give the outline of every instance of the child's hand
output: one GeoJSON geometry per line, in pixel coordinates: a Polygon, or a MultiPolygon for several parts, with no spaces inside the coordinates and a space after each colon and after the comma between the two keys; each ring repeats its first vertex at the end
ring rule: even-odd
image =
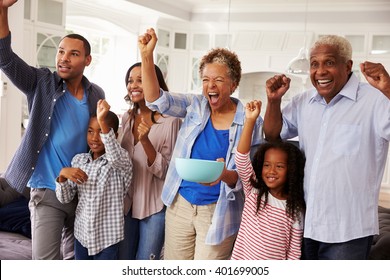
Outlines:
{"type": "Polygon", "coordinates": [[[100,99],[97,104],[97,111],[96,113],[98,122],[101,123],[105,118],[108,113],[109,109],[110,111],[110,106],[105,99],[100,99]]]}
{"type": "Polygon", "coordinates": [[[248,119],[256,120],[259,115],[261,111],[261,105],[262,105],[261,101],[257,100],[253,100],[246,104],[245,111],[245,115],[247,120],[248,119]]]}
{"type": "Polygon", "coordinates": [[[88,179],[88,175],[82,170],[80,168],[68,167],[64,167],[66,168],[62,168],[58,177],[58,182],[62,183],[66,181],[68,179],[76,183],[77,184],[83,184],[88,179]]]}

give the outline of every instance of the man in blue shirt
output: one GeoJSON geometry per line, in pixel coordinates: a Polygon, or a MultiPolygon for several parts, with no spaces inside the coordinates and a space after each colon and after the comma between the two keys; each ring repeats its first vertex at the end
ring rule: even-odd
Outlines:
{"type": "Polygon", "coordinates": [[[71,160],[75,154],[87,152],[88,148],[85,138],[90,115],[96,111],[97,100],[105,98],[103,90],[95,84],[90,83],[83,73],[84,69],[91,63],[90,46],[85,38],[76,34],[67,35],[60,42],[56,58],[57,71],[53,73],[48,69],[31,67],[13,52],[11,48],[11,35],[8,22],[8,8],[14,4],[16,0],[0,1],[0,68],[7,76],[27,97],[30,119],[29,125],[25,132],[23,139],[4,175],[5,181],[14,189],[22,193],[26,186],[31,188],[30,206],[32,230],[32,251],[33,259],[59,259],[62,252],[63,258],[73,258],[73,232],[74,212],[77,200],[63,206],[57,199],[55,193],[55,179],[62,167],[70,166],[71,160]],[[61,251],[62,239],[65,243],[61,251]]]}

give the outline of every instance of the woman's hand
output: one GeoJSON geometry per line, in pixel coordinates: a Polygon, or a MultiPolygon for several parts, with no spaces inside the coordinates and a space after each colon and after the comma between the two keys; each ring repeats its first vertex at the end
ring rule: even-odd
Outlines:
{"type": "MultiPolygon", "coordinates": [[[[226,164],[224,164],[224,168],[219,178],[213,182],[205,183],[200,182],[200,184],[207,186],[213,186],[217,184],[222,181],[226,183],[228,186],[233,187],[234,187],[238,179],[238,177],[237,172],[233,170],[229,170],[226,168],[226,164]]],[[[222,162],[226,161],[223,159],[225,158],[219,158],[215,161],[222,162]]]]}
{"type": "Polygon", "coordinates": [[[140,51],[141,57],[148,57],[152,56],[153,58],[153,52],[157,43],[157,38],[154,28],[149,28],[144,34],[139,36],[138,41],[138,46],[140,51]]]}
{"type": "Polygon", "coordinates": [[[148,124],[142,116],[141,121],[140,125],[139,123],[137,130],[138,130],[138,140],[141,142],[148,139],[148,137],[152,124],[148,124]]]}

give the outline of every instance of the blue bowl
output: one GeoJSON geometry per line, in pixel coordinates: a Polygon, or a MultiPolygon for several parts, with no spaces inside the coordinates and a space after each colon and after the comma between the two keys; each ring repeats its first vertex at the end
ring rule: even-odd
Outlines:
{"type": "Polygon", "coordinates": [[[195,182],[200,183],[208,183],[216,181],[220,176],[224,168],[224,162],[213,161],[209,160],[194,159],[186,158],[176,158],[175,164],[177,172],[181,178],[187,181],[195,182]]]}

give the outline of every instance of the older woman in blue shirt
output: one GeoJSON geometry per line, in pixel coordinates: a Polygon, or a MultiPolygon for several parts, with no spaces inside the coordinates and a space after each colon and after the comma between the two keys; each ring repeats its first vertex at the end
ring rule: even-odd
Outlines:
{"type": "MultiPolygon", "coordinates": [[[[142,73],[145,98],[152,110],[157,110],[163,114],[184,118],[172,157],[196,158],[209,160],[224,159],[226,167],[219,179],[208,185],[189,182],[181,179],[176,171],[174,159],[171,161],[162,193],[162,200],[167,205],[164,259],[228,259],[240,224],[244,198],[241,183],[235,170],[234,157],[237,144],[242,131],[245,115],[242,103],[231,96],[239,84],[241,76],[241,66],[236,54],[226,49],[213,49],[201,59],[199,72],[203,83],[203,94],[173,94],[159,89],[153,63],[153,53],[157,40],[154,29],[148,29],[146,33],[139,38],[139,45],[142,61],[142,73]]],[[[260,117],[253,136],[253,144],[257,146],[261,141],[262,120],[260,117]]]]}

